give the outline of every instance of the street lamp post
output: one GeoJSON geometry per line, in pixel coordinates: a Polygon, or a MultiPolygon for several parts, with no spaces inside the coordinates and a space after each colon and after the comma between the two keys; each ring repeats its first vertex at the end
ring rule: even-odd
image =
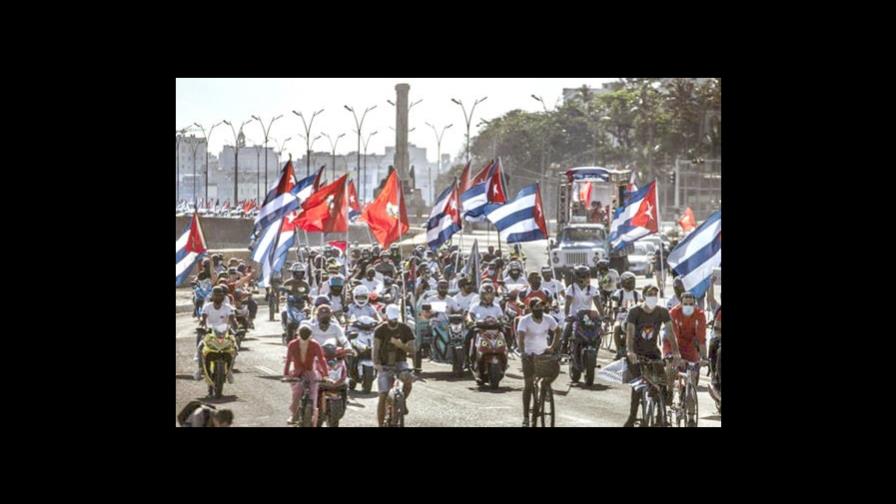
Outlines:
{"type": "Polygon", "coordinates": [[[268,182],[267,176],[268,166],[267,145],[269,137],[270,130],[274,121],[278,119],[283,117],[282,114],[271,119],[268,125],[267,129],[265,129],[263,121],[256,115],[250,116],[259,122],[262,128],[264,136],[265,162],[265,187],[267,192],[268,182]]]}
{"type": "Polygon", "coordinates": [[[338,142],[341,137],[345,136],[345,133],[342,133],[337,136],[335,142],[332,139],[328,133],[322,133],[323,136],[327,138],[329,143],[331,147],[332,161],[332,174],[334,181],[336,178],[336,146],[338,142]]]}
{"type": "Polygon", "coordinates": [[[235,130],[232,123],[226,120],[222,121],[226,125],[230,126],[234,137],[234,157],[235,161],[234,172],[234,204],[238,203],[238,154],[240,146],[239,143],[239,134],[242,134],[242,131],[245,125],[252,121],[250,120],[243,121],[239,129],[239,133],[235,130]]]}
{"type": "MultiPolygon", "coordinates": [[[[437,145],[437,167],[438,165],[437,175],[441,173],[441,142],[445,130],[453,126],[453,123],[443,127],[440,134],[437,130],[435,126],[427,122],[424,124],[426,124],[432,128],[436,137],[437,145]]],[[[432,169],[430,165],[429,173],[430,177],[430,200],[432,201],[434,197],[434,181],[432,175],[432,169]]]]}
{"type": "MultiPolygon", "coordinates": [[[[423,99],[420,99],[408,105],[408,125],[410,125],[409,114],[411,108],[416,105],[423,101],[423,99]]],[[[394,107],[395,103],[390,100],[386,99],[387,103],[388,103],[394,107]]],[[[415,130],[417,128],[412,128],[408,130],[408,134],[409,133],[415,130]]],[[[395,129],[390,127],[390,129],[394,130],[395,129]]]]}
{"type": "MultiPolygon", "coordinates": [[[[292,138],[293,137],[288,137],[281,142],[279,143],[278,156],[282,155],[285,144],[289,142],[292,138]]],[[[275,142],[276,144],[277,140],[276,139],[272,138],[275,142]]]]}
{"type": "Polygon", "coordinates": [[[184,136],[186,131],[191,127],[187,126],[176,131],[176,172],[176,197],[178,204],[180,200],[180,187],[179,164],[180,157],[179,146],[181,141],[184,136]]]}
{"type": "MultiPolygon", "coordinates": [[[[259,147],[257,144],[253,147],[256,151],[256,188],[257,198],[255,199],[260,199],[260,184],[261,180],[260,173],[260,154],[259,147]]],[[[264,186],[267,187],[267,181],[264,186]]]]}
{"type": "Polygon", "coordinates": [[[312,141],[310,136],[310,132],[314,118],[325,110],[323,108],[313,113],[311,119],[307,123],[302,113],[295,110],[291,111],[302,120],[305,131],[304,137],[300,132],[299,136],[305,139],[306,143],[306,177],[310,175],[310,157],[312,141]]]}
{"type": "Polygon", "coordinates": [[[364,143],[364,175],[366,178],[367,171],[366,167],[367,151],[367,147],[370,139],[373,135],[377,134],[378,131],[374,131],[368,135],[364,143]]]}
{"type": "MultiPolygon", "coordinates": [[[[547,135],[547,131],[542,131],[541,140],[541,178],[542,186],[546,185],[545,184],[546,174],[546,161],[545,144],[547,135]]],[[[532,98],[541,103],[545,114],[545,118],[549,117],[548,116],[548,110],[544,102],[543,98],[534,94],[530,94],[532,98]]]]}
{"type": "MultiPolygon", "coordinates": [[[[356,123],[357,145],[357,159],[356,176],[360,185],[361,177],[361,140],[363,123],[367,113],[378,106],[374,105],[365,109],[360,121],[358,119],[354,109],[348,105],[344,105],[344,108],[352,113],[356,123]]],[[[366,194],[365,188],[362,183],[359,189],[363,194],[366,194]]]]}
{"type": "Polygon", "coordinates": [[[202,125],[197,122],[193,124],[198,127],[202,130],[202,131],[206,146],[205,173],[205,190],[204,192],[206,201],[208,198],[208,180],[209,174],[208,169],[209,145],[210,137],[215,127],[223,123],[223,121],[212,125],[207,133],[202,125]]]}
{"type": "Polygon", "coordinates": [[[462,102],[454,98],[451,99],[451,101],[461,106],[463,111],[466,124],[466,161],[469,162],[470,160],[470,127],[472,119],[473,114],[475,110],[476,105],[486,100],[488,96],[475,100],[469,115],[467,115],[465,108],[462,102]]]}
{"type": "MultiPolygon", "coordinates": [[[[191,135],[192,140],[191,143],[192,160],[193,166],[193,190],[194,208],[196,204],[196,198],[197,194],[196,187],[196,150],[198,146],[195,135],[191,135]]],[[[207,197],[206,202],[207,204],[207,197]]]]}

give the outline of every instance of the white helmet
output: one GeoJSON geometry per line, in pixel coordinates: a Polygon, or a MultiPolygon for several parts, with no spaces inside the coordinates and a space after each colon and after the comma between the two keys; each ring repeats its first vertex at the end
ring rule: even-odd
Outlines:
{"type": "Polygon", "coordinates": [[[363,306],[367,304],[369,299],[369,290],[366,286],[360,285],[355,287],[353,291],[353,297],[356,304],[363,306]]]}

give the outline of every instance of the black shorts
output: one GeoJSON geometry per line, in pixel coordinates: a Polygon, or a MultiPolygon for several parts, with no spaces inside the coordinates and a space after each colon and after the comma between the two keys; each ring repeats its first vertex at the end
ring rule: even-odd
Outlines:
{"type": "Polygon", "coordinates": [[[524,356],[521,360],[524,379],[534,379],[535,376],[534,359],[532,356],[524,356]]]}

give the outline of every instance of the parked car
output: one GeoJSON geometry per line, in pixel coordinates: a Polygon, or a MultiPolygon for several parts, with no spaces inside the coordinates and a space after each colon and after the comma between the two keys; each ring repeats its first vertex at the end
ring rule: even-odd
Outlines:
{"type": "Polygon", "coordinates": [[[634,243],[634,251],[628,255],[629,267],[629,271],[637,275],[642,275],[649,278],[653,275],[654,255],[650,252],[647,244],[638,241],[634,243]]]}

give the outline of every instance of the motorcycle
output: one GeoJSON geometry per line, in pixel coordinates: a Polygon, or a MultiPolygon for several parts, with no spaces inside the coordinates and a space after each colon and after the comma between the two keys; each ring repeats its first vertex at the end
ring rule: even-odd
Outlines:
{"type": "Polygon", "coordinates": [[[579,310],[574,321],[572,342],[570,352],[571,356],[569,373],[572,382],[578,382],[584,370],[586,385],[592,386],[594,382],[594,377],[597,356],[602,334],[600,320],[597,311],[579,310]]]}
{"type": "Polygon", "coordinates": [[[317,427],[321,427],[325,420],[329,427],[337,427],[346,410],[347,392],[348,386],[346,382],[348,374],[345,359],[346,351],[342,348],[338,348],[329,341],[323,347],[326,358],[328,362],[329,372],[327,377],[321,381],[319,388],[318,405],[320,409],[317,427]]]}
{"type": "Polygon", "coordinates": [[[237,343],[226,324],[219,324],[209,331],[203,339],[202,357],[203,361],[202,371],[208,387],[208,395],[218,399],[222,396],[224,383],[227,375],[230,371],[237,353],[237,343]]]}
{"type": "Polygon", "coordinates": [[[354,391],[360,381],[362,387],[362,393],[367,394],[371,392],[372,384],[377,374],[372,359],[373,333],[377,324],[375,320],[367,316],[363,316],[353,322],[349,329],[348,338],[356,355],[348,355],[349,383],[349,388],[354,391]]]}
{"type": "Polygon", "coordinates": [[[493,317],[488,317],[484,320],[476,323],[477,332],[475,343],[472,347],[474,355],[471,361],[475,366],[474,371],[477,375],[477,384],[482,386],[487,382],[492,389],[497,389],[500,381],[503,377],[508,366],[507,361],[507,346],[502,329],[502,324],[493,317]]]}
{"type": "Polygon", "coordinates": [[[296,336],[296,332],[301,322],[308,318],[303,308],[304,302],[299,298],[293,295],[288,295],[287,302],[287,308],[285,312],[285,316],[281,318],[281,324],[283,328],[282,338],[283,344],[288,345],[296,336]]]}
{"type": "Polygon", "coordinates": [[[464,314],[449,314],[448,335],[448,346],[451,356],[452,369],[454,376],[459,377],[463,376],[464,370],[464,359],[463,346],[466,329],[464,322],[464,314]]]}

